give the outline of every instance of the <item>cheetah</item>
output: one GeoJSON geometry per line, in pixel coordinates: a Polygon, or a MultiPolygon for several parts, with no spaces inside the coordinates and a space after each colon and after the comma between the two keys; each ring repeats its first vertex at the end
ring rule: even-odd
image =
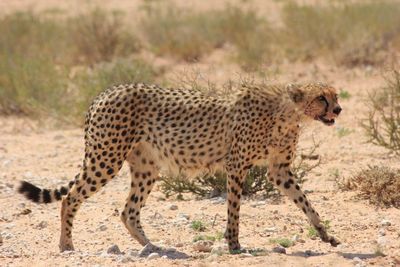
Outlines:
{"type": "Polygon", "coordinates": [[[120,218],[131,235],[142,245],[151,245],[142,228],[140,220],[140,212],[160,174],[193,173],[221,168],[227,173],[227,222],[225,236],[231,252],[240,250],[239,235],[239,215],[242,190],[247,171],[254,165],[266,163],[269,171],[267,179],[285,194],[301,209],[318,232],[321,239],[336,247],[340,242],[332,236],[328,235],[318,213],[312,206],[296,181],[290,169],[294,158],[299,136],[301,122],[307,120],[317,120],[326,125],[333,125],[341,110],[335,88],[323,83],[263,85],[265,86],[245,85],[229,98],[212,97],[195,90],[166,88],[138,83],[115,86],[106,90],[95,99],[88,110],[85,121],[85,153],[80,173],[69,184],[58,189],[42,189],[26,181],[22,181],[18,190],[34,203],[48,203],[61,200],[61,235],[59,245],[60,251],[73,250],[72,231],[74,217],[84,201],[98,191],[117,175],[125,160],[129,165],[131,176],[130,191],[120,218]]]}

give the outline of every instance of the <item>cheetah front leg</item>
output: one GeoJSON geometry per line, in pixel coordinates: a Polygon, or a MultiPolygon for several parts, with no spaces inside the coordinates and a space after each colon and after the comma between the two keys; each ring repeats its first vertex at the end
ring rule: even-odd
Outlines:
{"type": "MultiPolygon", "coordinates": [[[[328,235],[326,231],[325,227],[322,223],[318,213],[312,206],[305,195],[300,188],[300,187],[295,181],[295,179],[289,167],[291,163],[286,160],[281,161],[274,159],[270,160],[268,165],[269,169],[268,179],[279,188],[279,190],[289,197],[306,215],[311,223],[315,228],[317,230],[322,241],[329,243],[335,247],[341,243],[333,237],[328,235]]],[[[282,157],[285,159],[290,157],[282,157]]]]}

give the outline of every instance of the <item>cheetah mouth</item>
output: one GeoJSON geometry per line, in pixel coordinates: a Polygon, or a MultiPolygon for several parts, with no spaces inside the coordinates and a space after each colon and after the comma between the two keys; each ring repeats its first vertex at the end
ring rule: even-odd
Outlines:
{"type": "Polygon", "coordinates": [[[326,125],[330,126],[334,124],[335,123],[335,119],[328,119],[323,116],[325,115],[319,115],[321,116],[317,116],[316,119],[317,120],[321,121],[322,122],[326,125]]]}

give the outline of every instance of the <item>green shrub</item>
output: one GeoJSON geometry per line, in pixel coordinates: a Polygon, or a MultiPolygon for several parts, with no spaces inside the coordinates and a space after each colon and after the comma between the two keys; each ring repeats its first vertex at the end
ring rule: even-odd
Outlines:
{"type": "Polygon", "coordinates": [[[369,142],[386,148],[400,155],[400,73],[397,71],[393,71],[392,77],[387,78],[386,86],[370,95],[368,103],[370,107],[368,118],[362,121],[362,125],[366,132],[369,138],[369,142]]]}
{"type": "Polygon", "coordinates": [[[278,244],[283,247],[286,248],[290,247],[294,245],[294,242],[287,238],[275,238],[270,240],[271,243],[278,244]]]}
{"type": "Polygon", "coordinates": [[[193,222],[192,220],[191,227],[192,229],[196,231],[203,232],[201,231],[205,231],[206,228],[203,222],[199,220],[194,220],[193,222]]]}

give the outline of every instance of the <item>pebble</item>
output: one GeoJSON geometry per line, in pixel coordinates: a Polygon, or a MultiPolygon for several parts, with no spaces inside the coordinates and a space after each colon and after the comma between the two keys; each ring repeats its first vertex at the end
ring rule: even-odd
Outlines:
{"type": "Polygon", "coordinates": [[[168,259],[168,256],[166,255],[164,255],[160,258],[164,259],[168,259]]]}
{"type": "Polygon", "coordinates": [[[177,216],[178,218],[183,219],[189,220],[190,216],[186,214],[182,213],[179,213],[177,216]]]}
{"type": "Polygon", "coordinates": [[[385,219],[383,219],[380,223],[381,226],[391,226],[391,222],[389,220],[385,219]]]}
{"type": "Polygon", "coordinates": [[[277,232],[277,228],[275,227],[269,227],[264,230],[267,232],[277,232]]]}
{"type": "Polygon", "coordinates": [[[139,257],[143,257],[148,255],[152,253],[153,251],[157,249],[158,248],[154,245],[150,243],[147,244],[139,251],[138,255],[139,257]]]}
{"type": "Polygon", "coordinates": [[[211,201],[212,204],[223,204],[225,203],[225,199],[221,197],[215,197],[217,198],[212,198],[211,201]]]}
{"type": "Polygon", "coordinates": [[[3,239],[1,233],[0,234],[0,245],[3,244],[3,239]]]}
{"type": "Polygon", "coordinates": [[[275,247],[271,250],[274,252],[282,254],[286,254],[286,249],[284,247],[278,246],[276,247],[275,247]]]}
{"type": "Polygon", "coordinates": [[[378,235],[381,236],[385,236],[386,235],[385,230],[386,229],[380,228],[378,232],[378,235]]]}
{"type": "Polygon", "coordinates": [[[114,254],[119,255],[117,254],[122,254],[122,253],[119,248],[116,244],[115,244],[111,246],[107,249],[107,253],[110,254],[114,254]]]}
{"type": "Polygon", "coordinates": [[[184,245],[184,244],[180,242],[180,243],[175,244],[175,247],[183,247],[184,245]]]}
{"type": "Polygon", "coordinates": [[[176,210],[179,208],[177,207],[179,206],[172,204],[168,206],[168,209],[171,210],[176,210]]]}
{"type": "Polygon", "coordinates": [[[156,252],[152,252],[154,253],[149,254],[147,258],[147,259],[152,260],[153,259],[160,258],[160,255],[156,252]]]}
{"type": "Polygon", "coordinates": [[[49,224],[45,221],[41,221],[36,227],[36,229],[43,229],[47,227],[48,225],[49,224]]]}
{"type": "Polygon", "coordinates": [[[221,255],[227,253],[228,253],[228,248],[227,244],[216,244],[212,246],[211,254],[221,255]]]}
{"type": "Polygon", "coordinates": [[[133,262],[134,261],[131,257],[127,256],[123,256],[119,258],[118,261],[118,262],[123,263],[133,262]]]}
{"type": "Polygon", "coordinates": [[[258,201],[249,205],[254,208],[257,207],[262,206],[266,204],[266,201],[258,201]]]}
{"type": "Polygon", "coordinates": [[[101,226],[100,224],[99,230],[102,231],[106,231],[107,230],[107,226],[103,224],[101,226]]]}
{"type": "Polygon", "coordinates": [[[385,246],[387,243],[387,239],[383,236],[379,236],[377,239],[377,243],[381,246],[385,246]]]}
{"type": "Polygon", "coordinates": [[[252,254],[248,253],[243,253],[239,255],[241,256],[239,257],[243,258],[254,257],[252,254]]]}
{"type": "Polygon", "coordinates": [[[212,241],[208,240],[199,240],[193,244],[193,248],[195,251],[204,252],[210,252],[212,251],[212,247],[214,243],[212,241]]]}

